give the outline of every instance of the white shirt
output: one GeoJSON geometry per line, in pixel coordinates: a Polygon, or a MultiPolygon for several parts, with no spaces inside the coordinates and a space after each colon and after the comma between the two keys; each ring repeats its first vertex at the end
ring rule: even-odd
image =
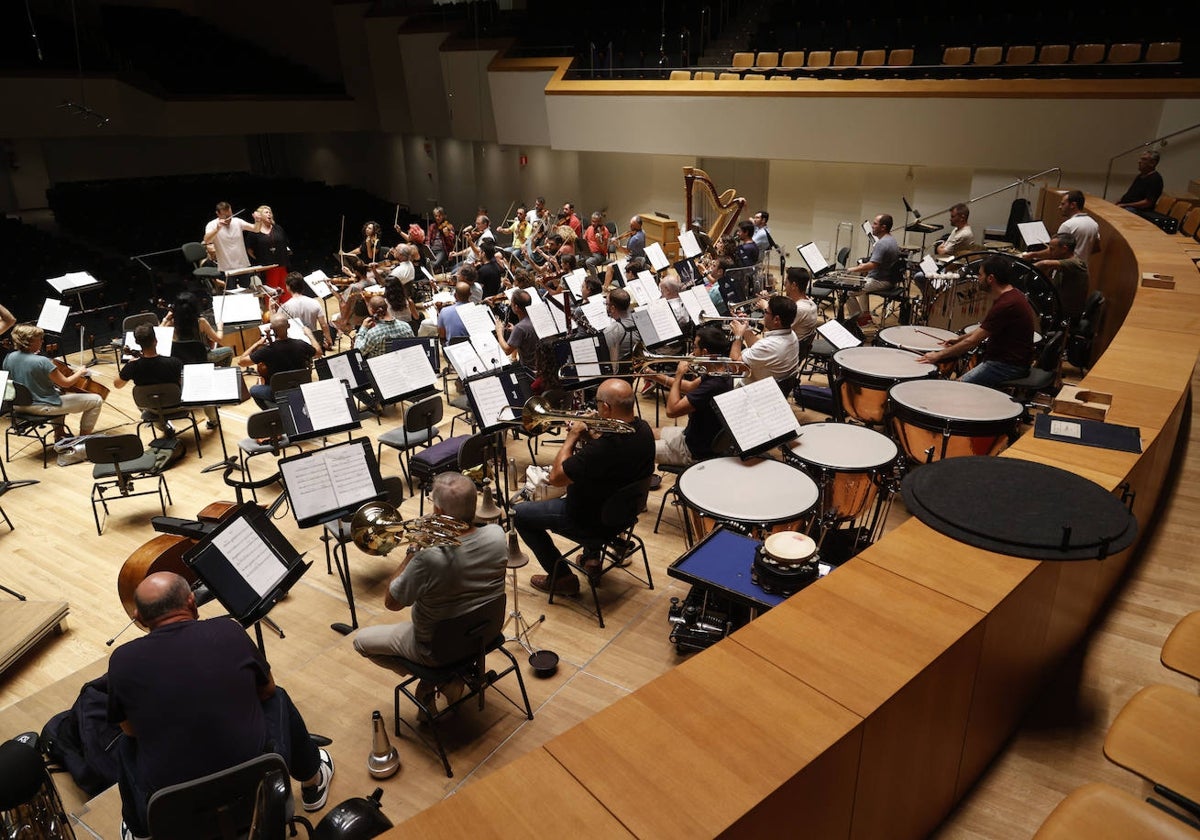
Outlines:
{"type": "Polygon", "coordinates": [[[767,330],[751,346],[742,348],[741,358],[749,367],[749,374],[746,378],[747,383],[769,378],[784,380],[796,372],[799,363],[798,340],[792,329],[767,330]]]}
{"type": "Polygon", "coordinates": [[[801,300],[796,300],[797,313],[791,329],[800,341],[806,339],[815,332],[820,322],[820,312],[816,302],[808,298],[801,300]]]}
{"type": "Polygon", "coordinates": [[[243,239],[243,231],[252,229],[254,225],[237,217],[231,217],[229,225],[220,225],[219,220],[215,218],[208,223],[205,230],[205,238],[217,231],[213,241],[219,269],[226,272],[249,267],[250,263],[243,239]]]}
{"type": "Polygon", "coordinates": [[[316,331],[319,327],[319,316],[325,313],[321,304],[316,299],[300,294],[293,294],[286,303],[282,304],[279,310],[290,318],[294,318],[298,320],[311,330],[316,331]]]}
{"type": "Polygon", "coordinates": [[[413,281],[415,277],[415,269],[411,261],[404,261],[395,266],[389,274],[390,277],[398,280],[402,283],[408,283],[413,281]]]}
{"type": "Polygon", "coordinates": [[[1092,217],[1081,211],[1061,223],[1057,232],[1070,232],[1076,239],[1075,256],[1086,264],[1094,250],[1100,236],[1098,223],[1092,217]]]}

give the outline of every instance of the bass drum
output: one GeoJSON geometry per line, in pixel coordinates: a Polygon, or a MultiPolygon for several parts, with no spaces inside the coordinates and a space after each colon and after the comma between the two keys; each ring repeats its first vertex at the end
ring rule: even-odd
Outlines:
{"type": "Polygon", "coordinates": [[[1013,285],[1025,294],[1037,317],[1040,331],[1046,333],[1053,331],[1062,320],[1062,307],[1057,289],[1030,263],[1011,254],[995,251],[981,251],[957,256],[942,267],[945,275],[958,275],[958,280],[948,283],[944,289],[936,293],[928,309],[927,324],[957,331],[984,318],[991,305],[985,293],[978,287],[978,273],[981,261],[989,257],[998,257],[1008,262],[1011,268],[1013,285]]]}
{"type": "Polygon", "coordinates": [[[836,404],[844,416],[869,425],[880,425],[884,423],[888,391],[897,383],[909,380],[935,377],[938,371],[935,366],[918,362],[916,354],[901,349],[884,347],[852,347],[834,353],[831,374],[831,380],[836,404]]]}
{"type": "Polygon", "coordinates": [[[966,382],[938,380],[900,383],[889,394],[892,432],[912,464],[924,464],[950,457],[976,455],[995,455],[1004,449],[1015,434],[1022,407],[1000,391],[966,382]]]}

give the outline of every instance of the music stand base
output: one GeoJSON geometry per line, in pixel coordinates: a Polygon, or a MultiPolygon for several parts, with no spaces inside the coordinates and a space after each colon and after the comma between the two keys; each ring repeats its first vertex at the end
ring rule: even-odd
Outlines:
{"type": "Polygon", "coordinates": [[[26,601],[26,596],[0,583],[0,590],[9,594],[21,601],[26,601]]]}
{"type": "Polygon", "coordinates": [[[342,622],[335,622],[330,625],[331,629],[344,636],[348,635],[357,629],[357,625],[353,625],[342,622]]]}

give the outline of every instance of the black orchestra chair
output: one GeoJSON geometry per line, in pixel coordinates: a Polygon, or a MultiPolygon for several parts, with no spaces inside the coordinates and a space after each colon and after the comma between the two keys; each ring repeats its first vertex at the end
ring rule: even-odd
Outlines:
{"type": "MultiPolygon", "coordinates": [[[[601,628],[605,626],[597,587],[603,576],[613,569],[618,568],[645,584],[650,590],[654,588],[648,557],[643,540],[634,533],[640,511],[644,509],[652,478],[648,477],[616,490],[604,503],[600,512],[600,523],[604,530],[603,535],[588,541],[593,547],[599,542],[600,565],[598,570],[590,574],[584,568],[582,555],[586,546],[581,543],[563,553],[563,561],[586,580],[591,590],[597,619],[601,628]],[[639,551],[642,555],[646,577],[642,579],[629,570],[628,558],[639,551]]],[[[548,602],[553,604],[558,568],[557,564],[550,576],[548,602]]]]}
{"type": "Polygon", "coordinates": [[[135,404],[141,411],[141,418],[135,430],[139,433],[143,425],[167,430],[168,437],[174,437],[174,430],[167,424],[177,421],[186,421],[192,428],[197,449],[197,457],[202,456],[200,435],[197,420],[193,409],[180,405],[182,388],[176,383],[149,385],[135,385],[133,389],[133,397],[135,404]]]}
{"type": "Polygon", "coordinates": [[[188,242],[180,247],[185,260],[193,265],[193,276],[202,286],[209,295],[219,294],[223,289],[223,283],[220,270],[215,266],[202,266],[201,264],[208,256],[205,244],[198,242],[188,242]]]}
{"type": "Polygon", "coordinates": [[[434,627],[430,645],[432,656],[436,661],[452,663],[444,666],[431,666],[398,657],[397,661],[410,675],[396,687],[394,694],[395,734],[401,736],[401,723],[409,728],[419,740],[438,754],[448,778],[454,777],[438,727],[438,721],[472,698],[478,698],[478,708],[483,710],[486,690],[510,674],[516,674],[523,706],[498,688],[494,689],[531,721],[533,714],[523,678],[516,659],[504,646],[503,626],[506,616],[506,598],[503,594],[464,614],[439,622],[434,627]],[[436,693],[423,693],[417,683],[439,688],[457,680],[462,680],[465,691],[440,709],[435,706],[436,693]],[[426,723],[430,739],[425,738],[415,726],[400,715],[400,698],[402,694],[417,707],[419,721],[426,723]],[[487,656],[492,653],[499,654],[509,661],[501,670],[488,669],[487,656]]]}
{"type": "MultiPolygon", "coordinates": [[[[28,412],[21,410],[33,406],[33,397],[27,386],[12,381],[14,392],[10,410],[10,425],[5,431],[5,460],[11,462],[10,442],[13,437],[37,439],[42,446],[43,469],[47,466],[48,453],[53,445],[54,427],[52,421],[59,418],[28,412]]],[[[69,435],[70,430],[63,424],[69,435]]]]}
{"type": "Polygon", "coordinates": [[[1061,385],[1061,371],[1062,351],[1065,339],[1065,333],[1059,330],[1046,337],[1035,364],[1027,376],[1002,382],[999,387],[1010,394],[1014,400],[1029,408],[1028,402],[1038,393],[1057,393],[1061,385]]]}
{"type": "Polygon", "coordinates": [[[269,382],[273,395],[282,391],[295,389],[304,384],[312,382],[312,368],[301,369],[278,372],[272,375],[269,382]]]}
{"type": "Polygon", "coordinates": [[[262,809],[257,830],[260,837],[283,837],[281,833],[263,833],[267,828],[260,820],[269,819],[272,828],[287,828],[294,821],[311,829],[306,820],[294,817],[294,802],[284,759],[276,753],[266,753],[235,766],[194,780],[162,788],[151,796],[148,806],[147,823],[152,836],[177,840],[233,840],[247,836],[253,823],[263,783],[270,785],[265,793],[270,805],[262,809]]]}
{"type": "MultiPolygon", "coordinates": [[[[238,442],[240,469],[247,480],[253,481],[250,471],[250,460],[254,457],[266,454],[271,454],[277,457],[292,447],[299,454],[302,450],[298,443],[292,443],[287,436],[278,408],[273,408],[251,414],[246,420],[246,436],[238,442]]],[[[252,487],[252,493],[257,500],[256,492],[252,487]]]]}
{"type": "Polygon", "coordinates": [[[412,454],[414,450],[430,447],[434,442],[441,439],[441,435],[436,431],[436,427],[443,417],[444,405],[440,396],[435,394],[411,404],[404,414],[402,426],[380,434],[377,439],[377,461],[382,462],[382,449],[385,445],[398,451],[401,468],[409,487],[410,495],[414,490],[411,469],[412,454]]]}
{"type": "Polygon", "coordinates": [[[98,508],[102,507],[106,518],[109,514],[108,503],[118,498],[107,494],[115,490],[121,498],[150,495],[158,495],[163,516],[172,502],[164,474],[156,471],[157,455],[156,450],[147,451],[136,433],[111,436],[94,436],[87,439],[85,445],[87,459],[93,463],[93,487],[91,493],[91,502],[98,536],[102,534],[103,527],[98,508]],[[154,479],[157,486],[152,490],[134,490],[134,479],[154,479]]]}

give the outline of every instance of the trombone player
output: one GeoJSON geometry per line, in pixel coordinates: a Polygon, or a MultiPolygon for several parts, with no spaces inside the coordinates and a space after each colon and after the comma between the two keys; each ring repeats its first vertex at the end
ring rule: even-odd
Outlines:
{"type": "MultiPolygon", "coordinates": [[[[665,374],[654,374],[653,381],[670,390],[666,402],[667,418],[688,417],[687,426],[665,426],[659,431],[656,443],[656,459],[659,464],[685,466],[716,456],[711,446],[723,424],[715,408],[715,396],[733,389],[732,377],[724,365],[708,370],[698,378],[684,379],[693,366],[692,362],[680,360],[673,376],[665,374]]],[[[698,328],[693,343],[693,353],[698,356],[704,355],[727,356],[730,348],[730,342],[720,325],[709,324],[698,328]]]]}
{"type": "Polygon", "coordinates": [[[515,529],[547,574],[531,576],[531,586],[549,594],[551,576],[555,575],[555,594],[575,595],[580,591],[580,582],[563,559],[550,534],[557,534],[584,545],[582,564],[588,575],[598,572],[601,564],[601,546],[608,535],[601,530],[600,511],[606,499],[625,486],[651,475],[654,466],[655,444],[652,428],[635,413],[635,396],[630,382],[608,378],[597,387],[596,400],[599,418],[624,421],[634,428],[632,433],[621,434],[609,433],[593,438],[585,422],[579,421],[570,423],[564,442],[555,457],[548,481],[551,486],[568,488],[563,498],[525,502],[515,507],[513,517],[515,529]]]}

